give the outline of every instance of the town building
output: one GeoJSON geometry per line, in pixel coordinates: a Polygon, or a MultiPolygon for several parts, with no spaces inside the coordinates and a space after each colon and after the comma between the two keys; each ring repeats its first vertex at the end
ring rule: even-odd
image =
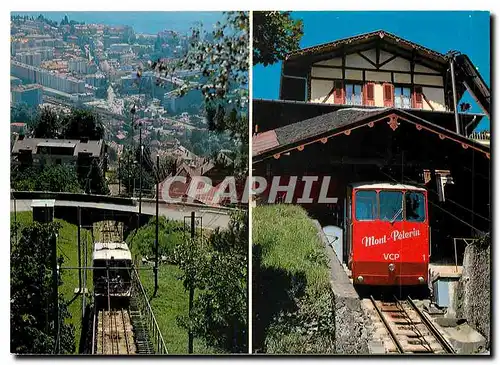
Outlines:
{"type": "Polygon", "coordinates": [[[40,85],[36,84],[31,84],[27,85],[20,85],[16,86],[11,89],[11,101],[13,105],[21,103],[24,103],[31,107],[37,107],[43,103],[43,89],[40,85]]]}
{"type": "Polygon", "coordinates": [[[90,140],[83,138],[79,140],[60,139],[26,138],[20,135],[15,142],[11,152],[11,159],[14,164],[25,165],[37,164],[47,162],[58,164],[82,164],[88,167],[93,160],[97,160],[100,166],[105,170],[106,148],[106,143],[102,140],[90,140]]]}
{"type": "Polygon", "coordinates": [[[50,71],[26,64],[11,60],[11,74],[14,76],[32,83],[37,83],[43,86],[67,93],[71,94],[76,93],[85,93],[85,81],[79,79],[74,77],[50,71]]]}
{"type": "Polygon", "coordinates": [[[36,52],[24,52],[16,54],[16,60],[22,63],[24,63],[33,66],[40,66],[42,62],[42,56],[40,53],[36,52]]]}
{"type": "Polygon", "coordinates": [[[97,72],[97,67],[94,62],[92,62],[85,58],[78,58],[72,59],[68,61],[68,71],[71,72],[82,74],[89,74],[97,72]]]}

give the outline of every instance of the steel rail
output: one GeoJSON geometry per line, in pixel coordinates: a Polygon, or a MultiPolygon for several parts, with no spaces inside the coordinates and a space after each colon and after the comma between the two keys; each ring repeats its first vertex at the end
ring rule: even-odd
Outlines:
{"type": "Polygon", "coordinates": [[[453,348],[440,332],[439,332],[435,326],[421,311],[416,305],[409,295],[406,300],[412,307],[422,320],[426,326],[432,334],[438,341],[442,347],[446,352],[452,354],[456,354],[453,348]]]}
{"type": "Polygon", "coordinates": [[[424,335],[422,333],[418,328],[416,324],[411,318],[409,314],[405,308],[404,309],[403,301],[399,300],[394,294],[394,299],[397,306],[401,308],[402,313],[404,313],[404,314],[408,320],[408,325],[412,327],[413,332],[417,335],[420,340],[422,346],[432,353],[434,352],[430,343],[426,340],[424,335]]]}
{"type": "MultiPolygon", "coordinates": [[[[108,322],[109,332],[111,343],[111,352],[113,355],[113,348],[112,327],[112,322],[110,317],[111,307],[111,303],[110,305],[111,300],[110,295],[110,285],[109,280],[110,282],[109,273],[109,267],[108,265],[106,269],[107,275],[107,290],[108,310],[108,322]]],[[[103,311],[103,344],[104,342],[104,332],[105,334],[104,327],[104,315],[105,313],[103,311]]],[[[103,347],[103,353],[104,351],[104,345],[103,347]]]]}
{"type": "MultiPolygon", "coordinates": [[[[97,324],[98,317],[98,313],[96,305],[95,296],[94,294],[94,305],[93,322],[93,326],[92,345],[92,355],[94,355],[96,351],[97,346],[96,339],[96,335],[98,331],[98,322],[97,324]]],[[[97,337],[97,341],[99,340],[97,337]]]]}
{"type": "Polygon", "coordinates": [[[399,340],[398,340],[396,335],[392,329],[390,325],[383,315],[380,309],[377,305],[375,300],[371,294],[370,297],[371,301],[375,308],[380,318],[384,324],[389,333],[392,340],[396,346],[397,349],[399,353],[403,353],[405,352],[402,345],[399,340]]]}
{"type": "Polygon", "coordinates": [[[130,354],[130,350],[126,325],[125,317],[123,308],[121,308],[121,312],[123,328],[127,353],[128,354],[130,354]]]}

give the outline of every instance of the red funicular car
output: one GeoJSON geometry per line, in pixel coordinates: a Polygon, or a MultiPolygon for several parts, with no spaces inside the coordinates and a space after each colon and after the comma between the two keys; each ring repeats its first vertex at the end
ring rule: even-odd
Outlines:
{"type": "Polygon", "coordinates": [[[427,204],[427,191],[420,187],[402,184],[382,183],[366,183],[349,185],[346,200],[346,213],[345,256],[355,285],[380,286],[399,285],[403,286],[426,285],[428,276],[428,266],[430,253],[429,236],[429,224],[427,204]]]}

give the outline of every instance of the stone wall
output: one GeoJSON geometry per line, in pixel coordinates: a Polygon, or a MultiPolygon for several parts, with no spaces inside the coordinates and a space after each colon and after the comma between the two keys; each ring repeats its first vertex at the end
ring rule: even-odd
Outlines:
{"type": "Polygon", "coordinates": [[[325,245],[325,250],[329,260],[330,272],[330,281],[334,299],[335,333],[335,352],[340,355],[347,354],[369,354],[369,349],[368,344],[372,337],[369,330],[370,326],[370,319],[365,315],[361,305],[361,301],[336,255],[333,249],[328,243],[319,223],[314,221],[318,229],[318,234],[325,245]]]}
{"type": "Polygon", "coordinates": [[[465,249],[463,265],[463,274],[459,282],[456,292],[456,310],[457,318],[463,318],[467,320],[468,324],[482,334],[487,339],[486,348],[490,349],[490,326],[491,312],[490,305],[491,301],[490,272],[491,253],[490,244],[490,236],[485,239],[469,245],[465,249]]]}

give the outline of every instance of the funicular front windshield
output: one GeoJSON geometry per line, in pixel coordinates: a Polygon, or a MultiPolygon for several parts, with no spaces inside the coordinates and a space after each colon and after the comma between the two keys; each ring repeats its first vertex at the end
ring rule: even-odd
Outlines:
{"type": "Polygon", "coordinates": [[[130,283],[130,261],[126,260],[95,260],[94,264],[97,268],[94,273],[94,285],[98,288],[101,293],[108,293],[108,277],[109,279],[109,294],[119,294],[126,291],[130,283]]]}
{"type": "Polygon", "coordinates": [[[397,191],[383,190],[378,192],[374,190],[358,190],[355,195],[355,218],[359,221],[367,221],[378,220],[390,222],[396,222],[405,220],[412,222],[425,222],[425,197],[421,192],[413,191],[397,191]]]}
{"type": "Polygon", "coordinates": [[[360,221],[364,221],[375,220],[377,217],[377,191],[372,191],[366,190],[364,191],[357,191],[355,200],[356,208],[356,220],[360,221]]]}
{"type": "Polygon", "coordinates": [[[393,222],[396,221],[401,221],[403,218],[403,199],[402,192],[392,191],[380,191],[379,195],[380,209],[380,220],[393,222]]]}
{"type": "Polygon", "coordinates": [[[424,222],[426,217],[425,206],[425,198],[423,194],[419,192],[411,191],[407,191],[405,195],[405,208],[406,206],[405,216],[407,221],[418,222],[424,222]]]}

